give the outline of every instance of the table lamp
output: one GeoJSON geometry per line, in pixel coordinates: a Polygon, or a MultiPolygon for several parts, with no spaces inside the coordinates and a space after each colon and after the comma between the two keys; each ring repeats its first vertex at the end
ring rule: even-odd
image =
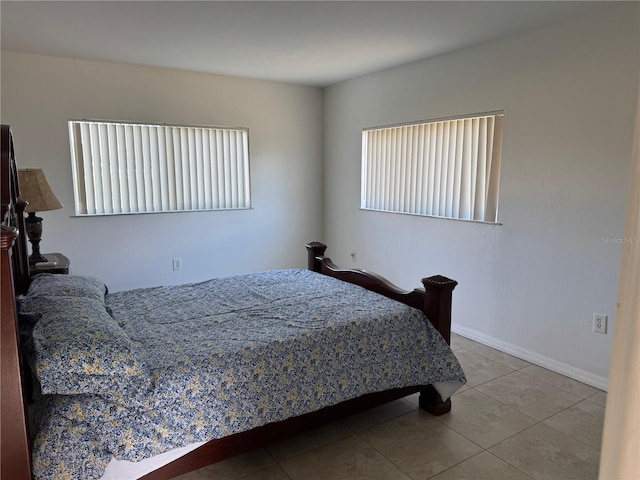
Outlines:
{"type": "Polygon", "coordinates": [[[24,211],[28,212],[28,217],[25,219],[27,236],[32,246],[32,253],[29,259],[30,266],[42,262],[47,262],[47,260],[40,252],[40,243],[42,235],[42,218],[35,215],[36,212],[48,211],[63,208],[63,206],[56,197],[49,185],[42,169],[18,169],[20,193],[20,198],[29,203],[24,211]]]}

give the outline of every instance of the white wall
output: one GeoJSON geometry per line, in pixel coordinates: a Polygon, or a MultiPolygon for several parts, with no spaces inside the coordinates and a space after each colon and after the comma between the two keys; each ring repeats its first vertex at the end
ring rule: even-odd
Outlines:
{"type": "Polygon", "coordinates": [[[350,262],[349,252],[357,250],[357,264],[378,271],[405,288],[418,286],[420,277],[441,273],[460,281],[454,295],[454,330],[602,388],[606,385],[613,336],[592,333],[593,312],[608,314],[613,328],[621,246],[602,241],[623,237],[639,67],[639,5],[635,2],[576,20],[330,86],[325,93],[325,236],[331,257],[339,264],[350,262]],[[360,131],[366,127],[501,109],[505,110],[502,174],[498,225],[359,211],[360,131]]]}
{"type": "Polygon", "coordinates": [[[2,122],[13,126],[19,165],[43,168],[65,209],[45,213],[43,252],[61,251],[71,257],[73,273],[101,276],[113,290],[191,281],[249,271],[305,265],[304,241],[327,240],[332,258],[339,264],[351,264],[350,251],[357,249],[357,265],[380,272],[407,289],[416,287],[421,277],[441,273],[461,282],[454,293],[454,330],[600,387],[605,387],[613,336],[591,333],[592,313],[606,313],[613,328],[621,245],[603,242],[603,238],[622,238],[639,64],[638,6],[635,2],[578,20],[352,80],[324,90],[314,88],[204,74],[2,52],[2,122]],[[250,127],[253,211],[74,218],[71,173],[66,122],[70,117],[250,127]],[[360,135],[363,127],[493,110],[506,110],[499,226],[359,211],[360,135]],[[172,273],[170,261],[181,256],[184,270],[172,273]],[[324,225],[315,220],[324,214],[324,225]]]}
{"type": "Polygon", "coordinates": [[[44,212],[42,252],[64,252],[71,260],[73,273],[100,276],[113,291],[144,286],[177,283],[264,269],[307,266],[304,242],[320,238],[322,232],[321,137],[322,121],[322,90],[313,88],[277,83],[152,68],[28,55],[3,52],[1,121],[13,128],[18,166],[43,168],[54,191],[65,206],[63,210],[44,212]],[[87,218],[74,218],[72,183],[67,124],[71,119],[88,118],[151,122],[248,127],[250,132],[251,177],[253,210],[237,211],[158,214],[87,218]],[[183,269],[180,273],[170,270],[173,257],[182,257],[183,269]]]}

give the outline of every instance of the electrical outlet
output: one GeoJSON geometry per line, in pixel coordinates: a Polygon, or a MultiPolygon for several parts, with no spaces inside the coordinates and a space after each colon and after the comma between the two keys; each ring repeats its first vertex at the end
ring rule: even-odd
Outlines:
{"type": "Polygon", "coordinates": [[[604,334],[608,333],[607,332],[607,323],[608,317],[602,314],[594,313],[593,318],[593,332],[604,334]]]}
{"type": "Polygon", "coordinates": [[[172,261],[172,267],[173,271],[181,271],[182,269],[182,259],[180,258],[173,258],[172,261]]]}

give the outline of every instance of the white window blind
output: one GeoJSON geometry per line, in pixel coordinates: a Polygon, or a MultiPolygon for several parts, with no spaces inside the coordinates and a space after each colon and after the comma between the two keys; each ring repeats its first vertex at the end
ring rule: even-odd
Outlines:
{"type": "Polygon", "coordinates": [[[491,222],[497,221],[501,155],[503,112],[370,129],[363,130],[362,150],[361,208],[382,211],[491,222]]]}
{"type": "Polygon", "coordinates": [[[251,208],[250,194],[248,129],[189,126],[176,126],[99,121],[73,120],[69,124],[76,215],[97,215],[251,208]]]}

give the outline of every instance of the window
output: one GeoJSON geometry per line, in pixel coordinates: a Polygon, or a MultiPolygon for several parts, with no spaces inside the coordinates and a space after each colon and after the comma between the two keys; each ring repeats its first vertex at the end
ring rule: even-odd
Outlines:
{"type": "Polygon", "coordinates": [[[497,222],[501,153],[503,112],[494,112],[487,114],[377,128],[365,129],[362,135],[362,158],[361,209],[490,222],[497,222]]]}
{"type": "Polygon", "coordinates": [[[75,206],[76,215],[97,215],[235,209],[246,209],[251,207],[250,195],[248,129],[189,126],[177,126],[98,121],[69,121],[70,142],[73,171],[75,206]]]}

